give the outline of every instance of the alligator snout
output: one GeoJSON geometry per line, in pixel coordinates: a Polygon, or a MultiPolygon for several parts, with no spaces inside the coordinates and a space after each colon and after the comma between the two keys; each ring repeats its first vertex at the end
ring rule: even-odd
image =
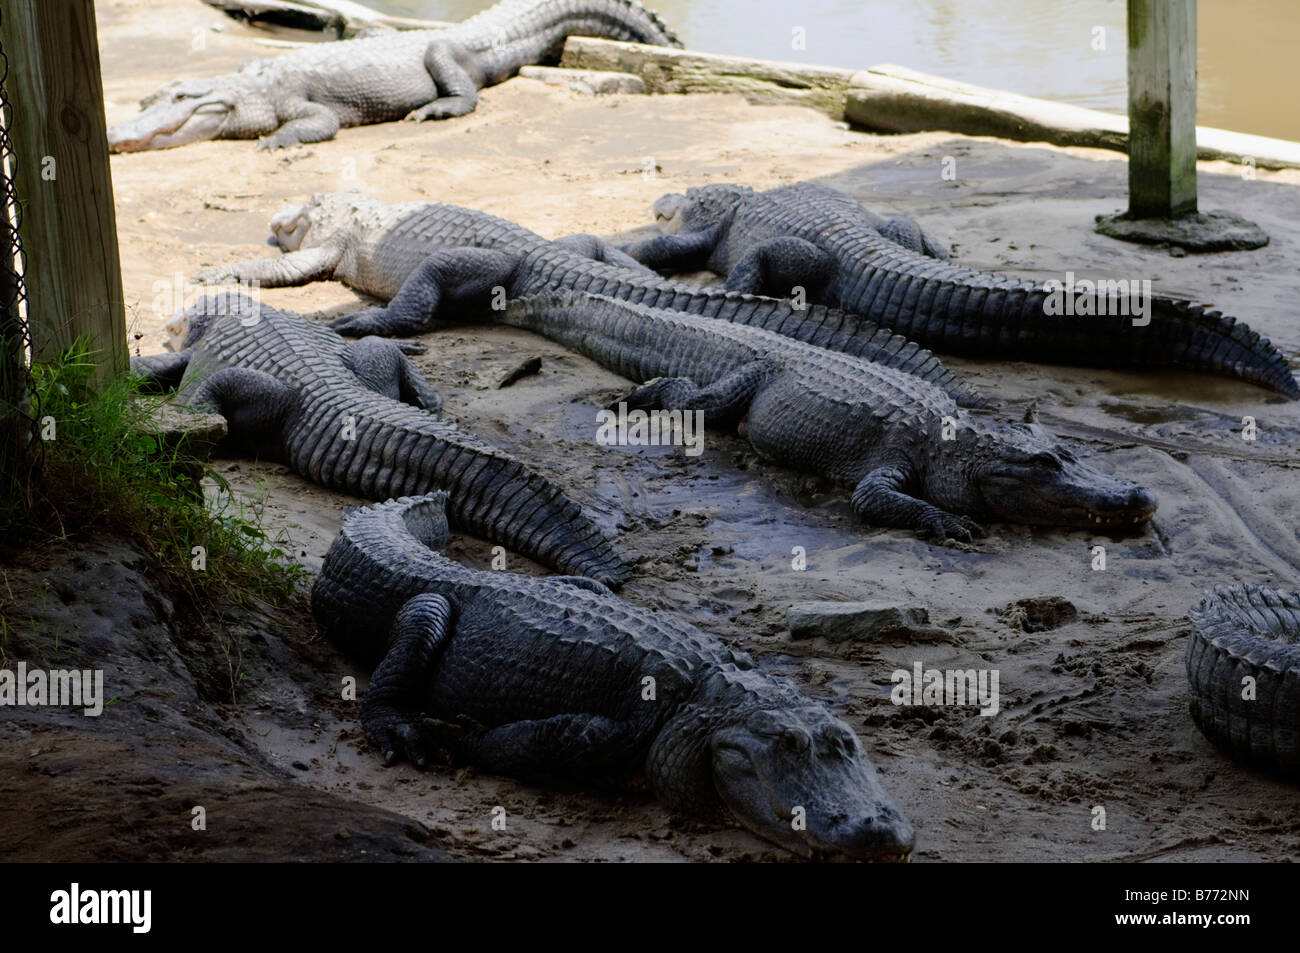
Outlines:
{"type": "Polygon", "coordinates": [[[855,818],[846,817],[839,821],[833,821],[821,831],[814,831],[810,825],[808,843],[812,856],[822,859],[862,860],[880,862],[902,862],[908,859],[915,845],[915,829],[899,811],[887,806],[879,815],[855,818]]]}

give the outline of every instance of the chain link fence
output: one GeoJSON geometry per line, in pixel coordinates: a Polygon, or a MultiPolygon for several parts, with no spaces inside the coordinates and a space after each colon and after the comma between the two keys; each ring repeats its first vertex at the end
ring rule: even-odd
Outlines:
{"type": "Polygon", "coordinates": [[[10,137],[12,114],[5,86],[9,71],[9,63],[0,36],[0,203],[3,207],[0,217],[0,491],[5,498],[2,504],[6,509],[26,498],[25,485],[33,464],[33,452],[40,444],[37,438],[39,408],[35,407],[29,362],[31,339],[26,317],[25,263],[20,238],[22,207],[15,186],[15,155],[10,137]]]}

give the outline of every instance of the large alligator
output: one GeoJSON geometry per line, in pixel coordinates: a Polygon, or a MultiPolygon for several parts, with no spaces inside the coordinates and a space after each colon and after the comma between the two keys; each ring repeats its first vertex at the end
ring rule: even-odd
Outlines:
{"type": "Polygon", "coordinates": [[[501,544],[560,571],[581,574],[618,587],[631,572],[597,526],[555,485],[510,457],[436,417],[441,401],[395,343],[374,337],[348,342],[319,324],[234,294],[205,297],[186,313],[188,328],[183,351],[132,359],[132,371],[162,387],[178,387],[177,401],[226,416],[233,446],[260,457],[282,461],[302,476],[334,490],[373,500],[443,488],[455,492],[451,518],[470,533],[501,544]]]}
{"type": "Polygon", "coordinates": [[[437,326],[444,303],[456,304],[446,312],[458,314],[469,308],[486,309],[493,298],[517,298],[547,290],[571,290],[603,294],[653,307],[682,311],[760,327],[909,372],[939,386],[965,406],[981,406],[984,402],[929,352],[886,329],[835,310],[813,305],[802,307],[789,299],[758,297],[695,287],[661,277],[592,235],[569,236],[552,242],[518,225],[480,211],[438,203],[385,204],[353,191],[316,195],[305,205],[286,206],[271,219],[272,240],[286,253],[277,258],[257,259],[206,269],[195,280],[257,282],[266,287],[297,285],[330,278],[389,302],[388,307],[365,309],[338,318],[331,326],[345,335],[410,335],[437,326]]]}
{"type": "Polygon", "coordinates": [[[579,578],[537,578],[502,572],[473,571],[438,553],[448,539],[443,493],[348,510],[312,593],[312,611],[330,638],[374,668],[360,714],[365,735],[389,763],[403,757],[422,767],[445,754],[508,775],[558,774],[601,779],[644,776],[655,795],[671,808],[699,820],[727,814],[755,833],[805,857],[839,856],[860,859],[904,859],[914,847],[913,829],[884,789],[852,729],[784,681],[760,673],[752,660],[679,620],[622,602],[604,587],[579,578]]]}
{"type": "Polygon", "coordinates": [[[655,204],[655,216],[667,234],[633,244],[623,250],[644,264],[666,273],[707,269],[726,275],[726,288],[757,294],[788,295],[797,285],[811,300],[860,315],[940,353],[1090,366],[1171,366],[1239,378],[1299,399],[1300,387],[1281,353],[1267,340],[1236,319],[1185,300],[1156,295],[1141,301],[1142,289],[1112,287],[1049,288],[951,265],[940,245],[907,219],[884,222],[846,195],[821,185],[803,183],[761,192],[737,185],[709,185],[662,197],[655,204]]]}
{"type": "Polygon", "coordinates": [[[904,372],[793,340],[765,330],[588,295],[545,293],[511,303],[497,315],[500,322],[539,333],[587,356],[608,369],[643,384],[620,402],[629,411],[702,411],[705,425],[740,428],[757,452],[766,459],[852,487],[852,507],[859,517],[872,524],[910,529],[923,536],[969,540],[978,529],[971,519],[1125,532],[1150,520],[1157,502],[1146,488],[1106,475],[1075,458],[1034,424],[997,426],[961,413],[952,399],[936,387],[904,372]]]}
{"type": "Polygon", "coordinates": [[[681,45],[656,16],[632,0],[503,0],[487,10],[447,29],[399,32],[304,47],[270,60],[253,61],[231,76],[171,82],[143,100],[143,113],[108,130],[111,151],[126,152],[166,148],[209,139],[259,139],[262,149],[333,139],[339,128],[402,119],[439,119],[464,115],[475,109],[478,90],[514,76],[522,66],[553,58],[569,35],[587,35],[659,45],[681,45]]]}

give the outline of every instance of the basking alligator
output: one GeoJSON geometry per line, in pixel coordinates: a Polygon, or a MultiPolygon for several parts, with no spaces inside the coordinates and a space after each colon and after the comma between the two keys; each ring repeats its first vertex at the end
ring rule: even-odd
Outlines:
{"type": "Polygon", "coordinates": [[[296,473],[331,489],[375,500],[442,487],[455,491],[452,518],[470,533],[497,542],[560,571],[582,574],[616,586],[629,579],[631,573],[597,527],[556,486],[510,457],[436,418],[441,401],[395,343],[372,337],[349,343],[321,325],[232,294],[206,298],[189,310],[185,351],[132,359],[132,370],[162,386],[178,386],[178,401],[225,415],[233,442],[246,452],[287,463],[296,473]]]}
{"type": "Polygon", "coordinates": [[[954,401],[937,388],[905,372],[799,342],[765,330],[588,295],[547,293],[509,303],[497,320],[541,334],[586,355],[608,369],[645,384],[624,399],[628,410],[703,411],[705,425],[740,427],[759,455],[852,487],[852,509],[868,523],[911,529],[927,537],[971,539],[971,519],[1104,530],[1128,530],[1149,520],[1157,507],[1154,497],[1144,488],[1106,475],[1079,461],[1034,425],[993,426],[960,414],[954,401]]]}
{"type": "Polygon", "coordinates": [[[792,287],[804,287],[810,300],[860,315],[940,353],[1092,366],[1173,366],[1239,378],[1298,399],[1300,388],[1283,355],[1243,322],[1184,300],[1152,295],[1141,327],[1110,293],[1073,296],[1069,309],[1042,287],[951,265],[937,243],[906,218],[886,223],[840,192],[816,184],[803,183],[762,192],[735,185],[708,185],[657,200],[655,215],[667,233],[623,249],[639,261],[663,272],[709,269],[727,275],[726,288],[758,294],[789,295],[792,287]]]}
{"type": "Polygon", "coordinates": [[[632,0],[506,0],[459,24],[442,30],[396,31],[348,41],[314,44],[268,60],[249,62],[236,74],[208,79],[175,81],[143,100],[144,113],[109,129],[109,146],[115,153],[165,148],[213,138],[242,139],[261,138],[262,149],[333,139],[339,128],[401,119],[439,119],[464,115],[475,109],[478,89],[505,81],[522,67],[554,56],[569,35],[588,35],[660,45],[681,45],[656,16],[632,0]]]}
{"type": "Polygon", "coordinates": [[[820,305],[797,308],[792,301],[697,288],[662,278],[593,236],[571,236],[551,242],[518,225],[480,211],[436,203],[385,204],[353,191],[314,196],[307,205],[282,208],[271,220],[273,239],[286,253],[277,258],[253,260],[206,270],[195,277],[202,281],[254,281],[271,288],[333,278],[357,290],[391,302],[387,308],[360,310],[334,321],[332,327],[344,334],[410,335],[435,326],[445,298],[458,305],[484,308],[498,286],[509,299],[549,290],[571,290],[598,293],[655,307],[682,311],[765,328],[799,339],[904,370],[932,382],[966,406],[980,406],[984,402],[928,352],[897,334],[820,305]]]}
{"type": "Polygon", "coordinates": [[[751,659],[672,617],[629,605],[590,580],[472,571],[438,553],[447,540],[442,492],[347,511],[312,594],[313,613],[330,638],[374,668],[360,715],[366,736],[390,763],[404,757],[421,766],[447,752],[491,771],[514,775],[563,774],[602,778],[643,775],[660,801],[695,818],[729,814],[751,831],[805,857],[835,855],[863,859],[904,859],[913,848],[914,830],[885,791],[851,728],[786,683],[759,672],[751,659]],[[460,731],[440,730],[425,714],[446,723],[461,720],[460,731]]]}

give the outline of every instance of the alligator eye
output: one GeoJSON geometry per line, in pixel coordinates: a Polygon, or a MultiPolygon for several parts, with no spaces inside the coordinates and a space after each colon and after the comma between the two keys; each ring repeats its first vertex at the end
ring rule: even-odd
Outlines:
{"type": "Polygon", "coordinates": [[[1062,469],[1061,461],[1054,455],[1050,453],[1043,452],[1034,454],[1030,459],[1030,465],[1045,467],[1049,469],[1058,470],[1062,469]]]}
{"type": "Polygon", "coordinates": [[[812,741],[811,737],[805,732],[787,732],[782,737],[782,741],[785,746],[792,751],[797,753],[801,753],[807,751],[811,747],[812,741]]]}

